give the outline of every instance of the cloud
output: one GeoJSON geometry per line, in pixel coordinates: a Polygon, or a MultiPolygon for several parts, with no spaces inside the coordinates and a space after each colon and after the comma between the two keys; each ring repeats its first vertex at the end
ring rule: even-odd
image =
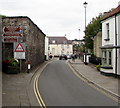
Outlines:
{"type": "MultiPolygon", "coordinates": [[[[84,0],[1,0],[0,2],[0,6],[1,14],[7,15],[10,16],[26,16],[30,17],[33,21],[33,22],[37,24],[40,29],[46,34],[51,35],[63,35],[67,34],[67,35],[69,39],[73,39],[76,37],[83,37],[84,35],[85,21],[85,10],[83,4],[86,1],[84,0]],[[77,30],[80,29],[80,32],[77,30]]],[[[87,3],[88,1],[87,12],[87,24],[89,23],[92,18],[98,16],[99,13],[110,10],[111,8],[115,8],[117,5],[119,0],[86,0],[87,3]]]]}

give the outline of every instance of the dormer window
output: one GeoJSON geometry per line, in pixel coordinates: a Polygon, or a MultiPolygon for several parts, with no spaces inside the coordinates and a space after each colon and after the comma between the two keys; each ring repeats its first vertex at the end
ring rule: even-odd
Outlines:
{"type": "Polygon", "coordinates": [[[63,44],[67,44],[67,42],[65,41],[63,41],[63,44]]]}

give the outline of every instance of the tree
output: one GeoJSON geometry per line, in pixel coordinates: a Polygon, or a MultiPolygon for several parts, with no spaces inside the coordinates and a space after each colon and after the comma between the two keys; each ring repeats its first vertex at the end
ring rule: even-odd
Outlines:
{"type": "Polygon", "coordinates": [[[0,13],[0,18],[3,17],[7,17],[5,15],[1,15],[0,13]]]}
{"type": "Polygon", "coordinates": [[[99,14],[99,16],[95,18],[93,18],[91,22],[87,25],[85,32],[85,34],[86,34],[84,38],[85,42],[85,47],[88,49],[93,49],[93,41],[94,35],[95,37],[97,33],[102,30],[101,18],[104,16],[101,14],[99,14]]]}

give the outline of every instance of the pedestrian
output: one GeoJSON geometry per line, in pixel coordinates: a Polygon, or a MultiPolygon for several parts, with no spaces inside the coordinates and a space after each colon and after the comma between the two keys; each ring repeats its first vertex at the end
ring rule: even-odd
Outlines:
{"type": "Polygon", "coordinates": [[[75,56],[76,55],[72,54],[72,61],[75,62],[75,56]]]}
{"type": "Polygon", "coordinates": [[[50,52],[49,57],[50,61],[52,58],[52,54],[50,52]]]}

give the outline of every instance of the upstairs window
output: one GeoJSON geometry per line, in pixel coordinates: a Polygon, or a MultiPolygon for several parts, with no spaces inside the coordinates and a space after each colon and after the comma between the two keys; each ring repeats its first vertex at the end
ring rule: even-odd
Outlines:
{"type": "Polygon", "coordinates": [[[107,23],[106,26],[106,31],[107,39],[106,37],[105,41],[109,41],[110,39],[110,30],[109,23],[107,23]]]}

